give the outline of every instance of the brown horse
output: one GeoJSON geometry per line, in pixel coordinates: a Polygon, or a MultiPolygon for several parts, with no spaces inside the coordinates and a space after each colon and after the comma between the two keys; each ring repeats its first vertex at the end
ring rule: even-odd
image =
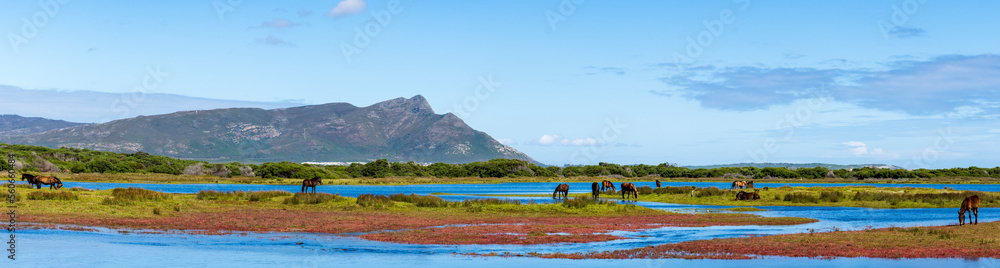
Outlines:
{"type": "Polygon", "coordinates": [[[736,188],[742,189],[746,186],[746,182],[744,181],[734,181],[732,184],[731,189],[738,189],[736,188]]]}
{"type": "Polygon", "coordinates": [[[964,217],[966,212],[971,211],[969,214],[969,220],[970,224],[974,224],[978,224],[978,210],[980,203],[980,199],[977,195],[973,195],[964,199],[962,203],[959,211],[959,215],[960,225],[964,225],[964,217]],[[973,213],[975,216],[975,223],[973,221],[973,213]]]}
{"type": "Polygon", "coordinates": [[[616,189],[612,182],[607,180],[603,180],[602,182],[602,186],[601,191],[604,191],[609,188],[613,191],[616,191],[616,189]]]}
{"type": "Polygon", "coordinates": [[[306,192],[308,188],[312,187],[312,192],[315,193],[316,191],[316,186],[322,183],[322,181],[320,177],[315,177],[315,178],[303,180],[302,184],[302,188],[301,192],[306,192]]]}
{"type": "Polygon", "coordinates": [[[747,181],[749,182],[745,182],[745,187],[746,189],[755,188],[754,186],[754,182],[752,181],[747,181]]]}
{"type": "Polygon", "coordinates": [[[561,194],[563,198],[566,198],[568,195],[569,185],[567,184],[561,184],[557,186],[553,194],[553,196],[554,200],[557,196],[557,194],[561,194]]]}
{"type": "Polygon", "coordinates": [[[740,191],[740,192],[736,194],[736,200],[755,200],[760,199],[760,196],[755,192],[750,192],[740,191]]]}
{"type": "Polygon", "coordinates": [[[661,186],[661,182],[658,180],[654,181],[656,182],[656,188],[660,188],[661,186]]]}
{"type": "Polygon", "coordinates": [[[594,199],[598,199],[599,198],[600,190],[600,183],[596,182],[593,182],[592,185],[592,194],[594,199]]]}
{"type": "Polygon", "coordinates": [[[62,181],[55,177],[41,176],[35,176],[33,185],[34,184],[37,188],[37,189],[41,189],[42,184],[43,185],[49,185],[51,190],[52,189],[58,189],[62,187],[63,186],[62,181]]]}
{"type": "Polygon", "coordinates": [[[621,185],[622,199],[626,199],[627,197],[625,196],[634,196],[637,200],[637,196],[638,196],[636,187],[631,183],[622,183],[621,185]]]}

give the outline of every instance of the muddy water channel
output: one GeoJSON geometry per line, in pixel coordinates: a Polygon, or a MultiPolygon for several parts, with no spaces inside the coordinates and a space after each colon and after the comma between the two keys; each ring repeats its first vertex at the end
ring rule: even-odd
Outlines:
{"type": "MultiPolygon", "coordinates": [[[[748,265],[762,265],[768,267],[881,267],[888,266],[925,267],[957,266],[968,267],[999,267],[1000,259],[915,259],[894,260],[859,258],[840,258],[829,260],[794,258],[767,258],[750,260],[555,260],[532,258],[469,257],[453,253],[514,253],[587,252],[634,248],[667,243],[749,235],[764,235],[889,227],[927,226],[953,224],[957,221],[956,209],[883,209],[828,207],[763,207],[767,211],[743,212],[769,217],[787,216],[819,219],[817,223],[789,226],[668,227],[632,232],[612,232],[627,239],[594,243],[534,245],[406,245],[362,240],[353,236],[295,233],[239,233],[231,235],[145,234],[135,231],[126,233],[100,228],[89,232],[46,229],[20,231],[18,235],[19,267],[50,266],[170,266],[269,266],[290,264],[297,267],[470,267],[550,266],[561,267],[591,267],[601,265],[628,265],[632,267],[668,267],[682,265],[693,267],[740,267],[748,265]]],[[[443,195],[446,200],[459,200],[495,194],[550,194],[557,183],[512,183],[504,184],[406,185],[402,186],[319,186],[318,191],[353,197],[365,193],[383,194],[404,193],[410,194],[456,193],[469,195],[443,195]]],[[[107,189],[119,187],[137,187],[172,193],[195,193],[201,190],[234,191],[284,190],[297,193],[299,186],[224,184],[151,184],[81,183],[67,182],[64,186],[94,189],[107,189]]],[[[1000,191],[1000,185],[937,184],[776,184],[759,183],[756,187],[870,185],[878,187],[904,187],[951,188],[963,190],[1000,191]]],[[[728,207],[637,202],[640,206],[687,213],[717,212],[728,207]]],[[[1000,221],[1000,208],[981,208],[980,221],[1000,221]]],[[[669,186],[729,187],[727,183],[668,183],[669,186]]],[[[589,193],[589,183],[572,183],[570,193],[589,193]]],[[[513,199],[551,202],[551,198],[519,197],[513,199]]],[[[636,183],[640,187],[651,183],[636,183]]]]}

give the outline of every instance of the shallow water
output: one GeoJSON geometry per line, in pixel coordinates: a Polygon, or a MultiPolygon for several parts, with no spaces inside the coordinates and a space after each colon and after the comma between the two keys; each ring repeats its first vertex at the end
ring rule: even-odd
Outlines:
{"type": "MultiPolygon", "coordinates": [[[[926,267],[997,267],[1000,263],[997,259],[949,259],[889,260],[861,258],[822,260],[795,258],[769,258],[753,260],[553,260],[530,258],[468,257],[451,253],[514,253],[585,252],[624,249],[694,240],[734,237],[755,234],[767,235],[816,231],[853,230],[894,226],[904,227],[955,224],[957,217],[956,209],[882,209],[827,207],[763,207],[768,211],[742,212],[770,217],[787,216],[814,218],[820,222],[791,226],[750,226],[668,227],[632,232],[613,232],[627,239],[594,243],[517,246],[501,245],[405,245],[362,240],[358,238],[317,234],[259,234],[214,236],[181,234],[121,234],[114,230],[101,229],[97,232],[88,232],[46,229],[18,231],[18,267],[49,266],[69,266],[76,267],[133,265],[146,267],[205,266],[257,266],[292,265],[298,267],[358,266],[373,267],[448,267],[573,266],[624,265],[643,267],[664,267],[682,265],[694,267],[733,267],[749,265],[760,265],[768,267],[878,267],[887,266],[926,267]]],[[[532,194],[547,193],[559,183],[508,183],[479,185],[475,184],[385,186],[320,186],[317,191],[352,196],[367,193],[384,194],[401,193],[428,194],[438,192],[477,194],[532,194]]],[[[100,188],[135,187],[174,193],[195,193],[200,190],[235,191],[283,190],[294,192],[299,190],[297,186],[224,184],[124,184],[67,182],[66,187],[100,188]]],[[[636,201],[637,205],[672,211],[695,212],[717,211],[728,206],[680,205],[636,201]]],[[[993,191],[998,185],[907,185],[876,184],[877,187],[947,187],[959,189],[993,191]]],[[[980,220],[985,222],[1000,220],[1000,208],[980,208],[980,220]]],[[[589,184],[573,183],[570,192],[581,193],[589,192],[589,184]]],[[[717,186],[725,183],[670,183],[671,186],[717,186]]],[[[551,197],[525,197],[517,199],[550,202],[551,197]]],[[[458,195],[443,196],[450,200],[483,197],[458,195]]],[[[831,184],[788,184],[792,186],[838,186],[831,184]]]]}

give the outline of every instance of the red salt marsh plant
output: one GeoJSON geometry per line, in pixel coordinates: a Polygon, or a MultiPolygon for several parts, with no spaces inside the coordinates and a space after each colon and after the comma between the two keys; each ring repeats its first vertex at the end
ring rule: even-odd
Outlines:
{"type": "Polygon", "coordinates": [[[970,258],[981,257],[996,258],[1000,257],[1000,221],[968,226],[947,226],[900,228],[897,227],[846,232],[842,231],[765,236],[760,236],[693,241],[632,249],[589,253],[585,254],[549,254],[541,256],[548,258],[571,258],[620,259],[643,258],[677,258],[681,256],[730,259],[737,258],[751,258],[759,256],[776,256],[822,258],[843,257],[898,258],[970,258]]]}

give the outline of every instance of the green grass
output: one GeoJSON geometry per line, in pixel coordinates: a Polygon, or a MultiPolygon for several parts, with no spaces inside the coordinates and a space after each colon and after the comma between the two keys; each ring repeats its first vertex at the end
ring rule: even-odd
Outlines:
{"type": "Polygon", "coordinates": [[[243,200],[257,202],[270,200],[271,198],[278,197],[289,196],[293,194],[286,191],[273,190],[267,191],[251,191],[247,192],[241,191],[225,191],[221,192],[212,190],[203,190],[196,193],[196,198],[200,200],[234,200],[232,201],[243,200]]]}

